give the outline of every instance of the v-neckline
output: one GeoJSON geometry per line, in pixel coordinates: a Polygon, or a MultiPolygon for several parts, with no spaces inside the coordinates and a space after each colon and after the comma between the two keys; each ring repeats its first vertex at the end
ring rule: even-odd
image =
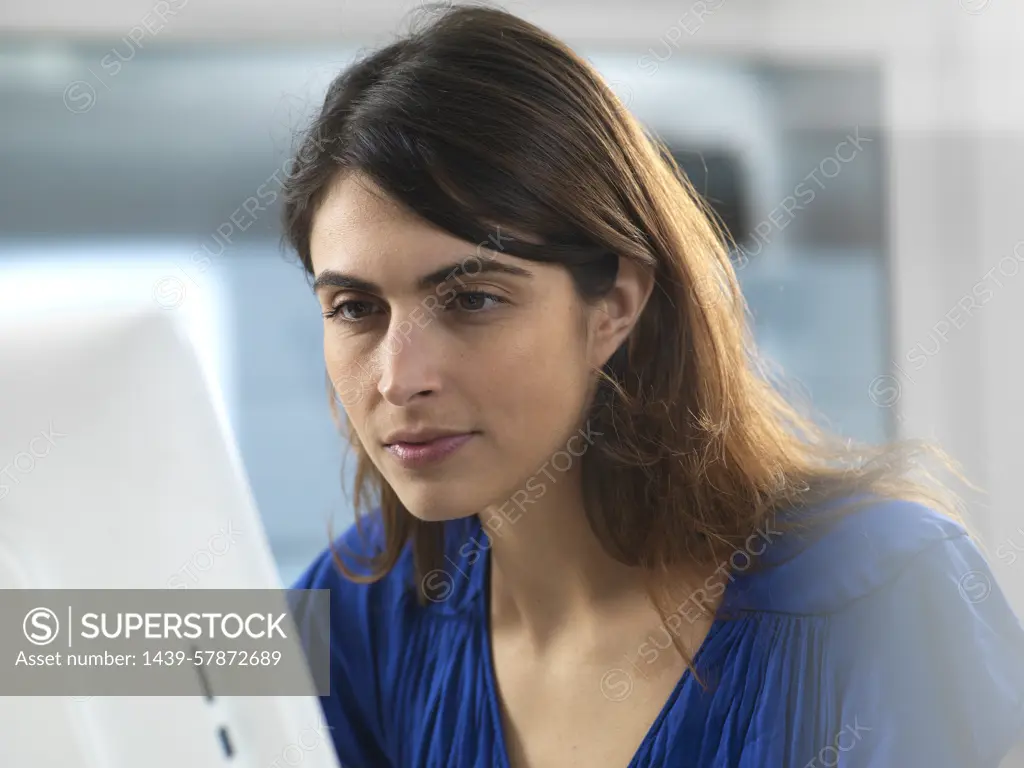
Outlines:
{"type": "MultiPolygon", "coordinates": [[[[481,592],[478,596],[477,608],[482,612],[482,644],[481,655],[483,659],[485,688],[488,700],[487,707],[491,717],[500,763],[496,768],[511,768],[507,742],[502,719],[502,710],[494,667],[491,625],[491,547],[487,546],[483,556],[482,583],[481,592]]],[[[692,676],[691,668],[685,669],[643,737],[625,768],[639,768],[636,762],[655,735],[663,722],[675,705],[692,676]]],[[[717,615],[692,660],[692,667],[703,657],[723,624],[724,620],[717,615]]]]}

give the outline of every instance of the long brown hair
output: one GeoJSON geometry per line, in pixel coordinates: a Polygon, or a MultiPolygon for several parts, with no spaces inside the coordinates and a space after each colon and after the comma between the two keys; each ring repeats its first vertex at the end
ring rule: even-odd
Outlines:
{"type": "MultiPolygon", "coordinates": [[[[586,512],[594,533],[611,556],[658,576],[686,563],[723,563],[773,512],[811,507],[840,498],[860,499],[840,507],[844,513],[876,497],[917,500],[959,519],[960,500],[930,473],[921,459],[931,456],[961,476],[939,448],[917,441],[875,446],[857,444],[821,429],[756,352],[731,257],[735,245],[660,142],[649,136],[586,61],[538,27],[498,9],[458,6],[439,15],[426,27],[364,57],[332,81],[319,114],[303,137],[285,188],[285,238],[311,276],[310,221],[329,184],[340,174],[359,171],[421,218],[471,243],[483,243],[500,227],[502,250],[523,259],[563,264],[582,300],[592,300],[611,288],[621,258],[654,271],[655,288],[631,335],[603,369],[587,420],[600,437],[581,459],[586,512]]],[[[354,495],[357,513],[380,506],[386,543],[371,561],[369,575],[356,576],[337,558],[343,573],[360,581],[378,580],[392,568],[407,544],[413,548],[418,579],[442,565],[444,524],[420,521],[408,512],[353,437],[357,466],[354,495]]]]}

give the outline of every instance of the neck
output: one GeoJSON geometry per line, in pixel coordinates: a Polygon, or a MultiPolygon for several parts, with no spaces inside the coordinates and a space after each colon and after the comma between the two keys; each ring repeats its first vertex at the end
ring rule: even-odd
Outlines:
{"type": "Polygon", "coordinates": [[[543,490],[537,489],[533,503],[510,502],[487,508],[479,516],[491,542],[491,619],[495,626],[516,626],[531,635],[537,645],[544,645],[565,626],[585,627],[598,625],[600,616],[608,610],[633,603],[644,594],[642,569],[625,566],[607,554],[592,531],[585,516],[580,477],[570,469],[564,474],[551,473],[551,480],[545,480],[543,490]]]}

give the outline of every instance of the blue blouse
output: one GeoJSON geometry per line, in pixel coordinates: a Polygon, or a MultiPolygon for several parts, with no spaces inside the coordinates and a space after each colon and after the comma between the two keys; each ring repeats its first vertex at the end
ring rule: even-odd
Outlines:
{"type": "MultiPolygon", "coordinates": [[[[926,507],[905,501],[879,501],[830,525],[822,535],[766,529],[761,536],[767,569],[750,569],[745,556],[734,557],[720,612],[694,661],[704,685],[684,672],[627,768],[817,768],[996,768],[1014,744],[1024,739],[1024,630],[1001,592],[986,561],[962,527],[926,507]]],[[[320,699],[340,761],[345,768],[509,768],[488,638],[489,541],[476,516],[447,523],[447,566],[425,577],[433,602],[419,607],[413,589],[413,562],[408,546],[393,572],[372,585],[353,584],[339,574],[326,548],[298,579],[293,588],[330,590],[331,691],[320,699]]],[[[632,683],[650,656],[637,649],[593,685],[626,708],[632,683]]],[[[340,537],[335,548],[364,552],[381,544],[380,519],[365,518],[362,538],[354,526],[340,537]]],[[[297,615],[302,635],[324,630],[324,617],[297,615]]],[[[668,630],[650,636],[651,649],[668,647],[668,630]]]]}

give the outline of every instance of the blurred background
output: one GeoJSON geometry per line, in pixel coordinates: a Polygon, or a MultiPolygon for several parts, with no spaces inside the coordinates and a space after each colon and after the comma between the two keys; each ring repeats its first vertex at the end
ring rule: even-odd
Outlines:
{"type": "MultiPolygon", "coordinates": [[[[1024,217],[1022,129],[1024,125],[1024,7],[1012,0],[703,0],[699,2],[533,0],[502,5],[562,37],[599,68],[625,105],[667,144],[740,245],[733,255],[761,347],[815,404],[822,420],[849,437],[874,441],[909,435],[938,439],[984,492],[968,495],[972,519],[1017,610],[1024,611],[1024,525],[1016,476],[1024,459],[1024,341],[1024,217]]],[[[187,316],[205,363],[224,400],[283,581],[290,582],[326,544],[328,519],[340,531],[353,513],[341,487],[343,447],[330,418],[325,391],[319,308],[294,257],[281,249],[277,197],[296,134],[320,105],[327,83],[358,54],[427,19],[440,7],[402,1],[103,0],[85,5],[59,0],[6,0],[0,11],[0,315],[141,299],[187,316]]]]}

